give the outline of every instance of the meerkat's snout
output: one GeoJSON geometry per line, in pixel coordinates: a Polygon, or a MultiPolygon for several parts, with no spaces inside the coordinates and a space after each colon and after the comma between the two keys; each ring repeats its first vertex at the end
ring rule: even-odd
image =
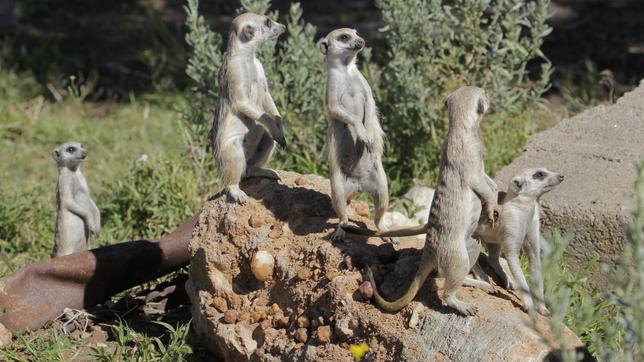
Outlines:
{"type": "Polygon", "coordinates": [[[359,37],[357,37],[354,44],[354,50],[361,50],[363,49],[365,45],[365,41],[363,38],[359,37]]]}

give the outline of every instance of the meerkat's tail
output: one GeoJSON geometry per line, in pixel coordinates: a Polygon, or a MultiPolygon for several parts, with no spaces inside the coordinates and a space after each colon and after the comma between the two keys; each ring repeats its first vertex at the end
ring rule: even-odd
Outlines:
{"type": "Polygon", "coordinates": [[[421,225],[399,229],[384,231],[378,231],[351,226],[350,225],[342,226],[342,229],[346,232],[352,234],[369,236],[380,237],[401,237],[418,235],[427,233],[428,229],[426,223],[421,225]]]}
{"type": "Polygon", "coordinates": [[[422,257],[417,273],[407,291],[404,295],[394,302],[389,302],[382,297],[379,292],[371,271],[369,267],[367,267],[367,274],[373,289],[375,299],[380,308],[388,312],[396,312],[400,310],[410,303],[415,297],[418,291],[427,278],[429,274],[433,269],[432,263],[426,262],[422,257]]]}

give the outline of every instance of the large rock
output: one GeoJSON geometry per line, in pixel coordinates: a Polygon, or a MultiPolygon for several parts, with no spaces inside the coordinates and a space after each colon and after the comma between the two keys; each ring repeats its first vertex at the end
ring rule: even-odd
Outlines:
{"type": "MultiPolygon", "coordinates": [[[[332,244],[328,239],[337,222],[330,200],[328,180],[315,176],[303,176],[282,171],[280,183],[264,179],[251,179],[241,186],[251,196],[245,205],[228,205],[221,196],[206,203],[194,232],[190,246],[192,255],[188,292],[192,302],[193,325],[201,339],[213,352],[227,361],[354,361],[348,349],[353,344],[368,344],[369,350],[363,361],[395,361],[460,360],[515,361],[542,360],[550,351],[541,338],[531,327],[530,317],[519,309],[520,299],[512,293],[501,291],[494,296],[477,289],[463,287],[458,296],[481,307],[477,317],[463,317],[440,305],[430,282],[426,284],[415,301],[398,313],[384,313],[365,298],[369,288],[358,288],[363,282],[362,268],[370,264],[385,296],[397,296],[404,291],[416,270],[423,241],[405,239],[395,248],[376,239],[356,239],[340,244],[332,244]],[[250,270],[250,261],[258,249],[274,255],[275,267],[272,279],[266,282],[256,281],[250,270]]],[[[374,228],[371,221],[350,212],[351,221],[374,228]]],[[[566,329],[566,336],[569,346],[581,346],[579,339],[566,329]]],[[[547,320],[539,316],[536,324],[548,335],[547,320]]],[[[364,215],[364,205],[353,207],[364,215]]]]}
{"type": "MultiPolygon", "coordinates": [[[[511,177],[524,168],[542,166],[565,175],[565,180],[559,187],[542,198],[543,222],[545,229],[557,230],[562,234],[572,236],[567,252],[572,265],[583,269],[592,258],[597,258],[603,264],[613,265],[621,253],[625,237],[623,224],[629,220],[629,200],[633,199],[636,176],[635,162],[644,155],[644,80],[639,87],[623,96],[614,105],[594,107],[572,118],[561,121],[553,128],[530,137],[522,155],[515,160],[498,174],[499,187],[505,189],[511,177]]],[[[597,265],[593,272],[596,285],[606,287],[606,276],[597,265]]]]}

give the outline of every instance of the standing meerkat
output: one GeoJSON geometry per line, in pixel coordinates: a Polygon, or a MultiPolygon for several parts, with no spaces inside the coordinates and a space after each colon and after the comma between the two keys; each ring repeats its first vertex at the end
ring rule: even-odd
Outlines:
{"type": "Polygon", "coordinates": [[[500,210],[496,224],[494,228],[490,227],[487,215],[482,215],[475,233],[487,247],[489,252],[488,262],[500,278],[503,285],[506,289],[519,289],[524,308],[529,311],[534,305],[526,278],[520,266],[519,255],[522,248],[527,254],[531,278],[535,281],[536,293],[532,293],[537,297],[536,308],[537,312],[547,316],[549,312],[543,302],[543,280],[540,257],[540,209],[538,201],[542,195],[552,190],[562,182],[564,177],[558,173],[542,168],[528,168],[512,178],[507,192],[500,192],[498,198],[500,210]],[[516,284],[511,283],[498,260],[502,254],[506,257],[510,271],[516,284]]]}
{"type": "Polygon", "coordinates": [[[63,256],[88,249],[90,235],[99,236],[101,224],[99,210],[91,198],[86,180],[80,170],[80,165],[86,158],[87,152],[79,142],[68,142],[61,145],[53,151],[52,155],[58,166],[58,175],[56,195],[57,211],[54,256],[63,256]]]}
{"type": "Polygon", "coordinates": [[[461,301],[456,296],[456,292],[466,280],[466,277],[473,265],[467,245],[480,246],[471,236],[476,228],[481,214],[482,204],[485,204],[485,214],[493,221],[497,200],[497,192],[491,179],[485,174],[482,154],[483,146],[479,136],[479,126],[482,118],[489,106],[489,100],[484,90],[477,87],[461,87],[446,98],[449,121],[448,133],[442,148],[441,161],[437,187],[433,199],[427,224],[427,236],[418,270],[407,292],[400,298],[393,302],[386,301],[379,293],[370,270],[368,276],[373,286],[375,299],[380,307],[387,311],[398,311],[411,302],[431,271],[437,268],[439,276],[445,278],[442,300],[447,305],[464,315],[474,315],[479,310],[475,305],[461,301]]]}
{"type": "Polygon", "coordinates": [[[218,111],[213,123],[211,134],[215,158],[220,178],[225,192],[231,201],[244,203],[248,196],[238,187],[242,178],[255,177],[280,178],[274,170],[264,167],[270,159],[276,142],[282,147],[286,147],[281,117],[269,92],[267,81],[262,64],[256,56],[256,50],[262,43],[276,38],[285,31],[285,26],[276,22],[265,16],[252,13],[238,15],[233,21],[230,30],[227,48],[219,73],[219,86],[218,111]]]}
{"type": "MultiPolygon", "coordinates": [[[[379,229],[383,229],[382,218],[388,207],[389,198],[387,178],[382,165],[383,143],[384,133],[378,120],[377,111],[370,86],[355,65],[357,54],[364,48],[365,42],[354,29],[342,28],[333,31],[319,41],[320,50],[324,54],[327,74],[325,101],[326,112],[329,121],[327,138],[332,196],[332,203],[340,222],[332,237],[332,241],[344,241],[345,233],[343,229],[348,223],[346,207],[349,200],[359,193],[366,192],[372,197],[375,205],[375,222],[379,229]]],[[[391,243],[397,241],[390,238],[391,243]]]]}

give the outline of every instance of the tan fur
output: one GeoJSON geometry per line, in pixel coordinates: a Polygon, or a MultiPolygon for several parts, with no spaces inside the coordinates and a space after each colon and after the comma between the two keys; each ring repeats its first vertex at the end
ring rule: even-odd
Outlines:
{"type": "Polygon", "coordinates": [[[333,206],[341,222],[332,237],[333,241],[343,241],[345,237],[343,226],[348,223],[346,208],[347,202],[358,193],[367,192],[373,199],[376,207],[375,222],[379,228],[383,227],[382,218],[388,207],[389,200],[387,178],[382,165],[383,139],[384,134],[379,122],[377,110],[370,86],[355,65],[357,53],[363,49],[365,42],[353,29],[343,28],[332,31],[320,41],[320,49],[325,55],[327,76],[325,104],[329,122],[327,139],[329,152],[328,157],[330,168],[333,206]]]}
{"type": "Polygon", "coordinates": [[[52,155],[58,166],[58,176],[56,194],[57,211],[54,256],[63,256],[88,249],[89,240],[91,235],[99,235],[101,225],[100,212],[91,198],[86,180],[80,170],[80,163],[85,160],[87,152],[79,142],[68,142],[61,145],[53,151],[52,155]]]}
{"type": "Polygon", "coordinates": [[[480,121],[488,108],[489,101],[484,90],[476,87],[462,87],[448,96],[446,101],[449,119],[449,130],[442,150],[440,170],[437,186],[432,203],[427,225],[427,236],[419,268],[406,293],[394,302],[387,301],[378,292],[373,278],[369,273],[378,305],[388,311],[398,311],[412,300],[432,270],[437,269],[439,276],[446,279],[442,299],[446,304],[464,315],[473,315],[478,311],[476,306],[458,300],[455,294],[463,283],[472,265],[467,247],[469,243],[475,244],[471,236],[477,225],[481,212],[481,203],[486,203],[486,215],[493,217],[497,199],[497,192],[487,180],[482,156],[483,146],[478,134],[480,121]]]}
{"type": "Polygon", "coordinates": [[[267,41],[275,38],[285,31],[285,26],[271,20],[266,16],[245,12],[234,19],[230,31],[227,50],[219,74],[219,96],[218,109],[211,133],[214,152],[221,182],[229,198],[235,202],[244,202],[248,196],[239,188],[240,179],[250,177],[263,177],[278,179],[277,172],[263,167],[269,162],[276,142],[286,148],[281,117],[269,92],[263,66],[256,56],[257,47],[267,41]]]}
{"type": "Polygon", "coordinates": [[[543,279],[540,258],[540,210],[538,200],[541,196],[555,188],[564,179],[561,175],[543,168],[531,168],[522,171],[512,179],[507,192],[499,193],[498,204],[501,205],[497,223],[494,228],[490,227],[487,216],[482,215],[477,228],[475,234],[489,250],[488,262],[499,276],[504,287],[508,289],[519,289],[524,309],[531,310],[534,306],[526,278],[520,266],[519,257],[521,249],[525,251],[528,257],[531,278],[535,281],[536,311],[543,315],[548,315],[549,311],[543,302],[543,279]],[[505,256],[516,284],[512,283],[501,266],[499,259],[501,255],[505,256]]]}

